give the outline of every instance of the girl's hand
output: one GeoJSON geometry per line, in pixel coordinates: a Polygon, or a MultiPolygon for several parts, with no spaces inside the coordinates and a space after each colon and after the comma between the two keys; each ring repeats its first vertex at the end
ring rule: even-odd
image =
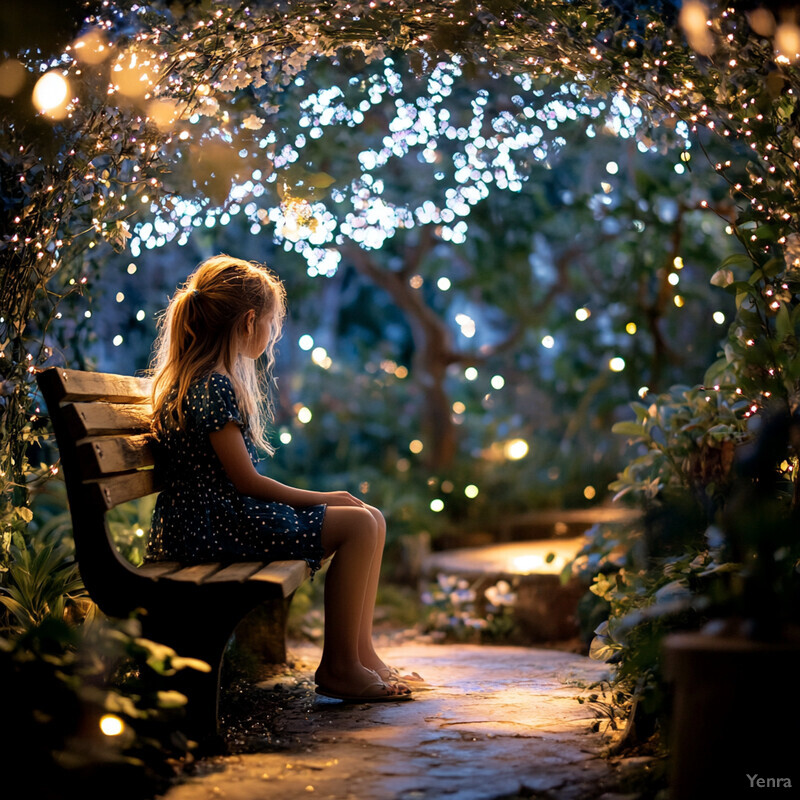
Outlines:
{"type": "Polygon", "coordinates": [[[331,506],[347,506],[366,507],[365,503],[346,491],[323,492],[321,502],[331,506]]]}

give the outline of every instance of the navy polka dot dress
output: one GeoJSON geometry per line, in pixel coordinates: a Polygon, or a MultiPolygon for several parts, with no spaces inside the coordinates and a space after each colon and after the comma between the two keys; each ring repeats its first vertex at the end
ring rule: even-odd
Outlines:
{"type": "Polygon", "coordinates": [[[185,422],[183,428],[171,423],[155,444],[155,467],[163,488],[157,499],[152,522],[152,531],[148,547],[148,560],[175,560],[187,563],[252,560],[305,560],[314,572],[319,569],[324,552],[321,543],[321,532],[326,506],[316,505],[299,508],[242,495],[234,487],[212,447],[208,433],[220,430],[231,420],[241,426],[249,454],[255,465],[258,458],[239,411],[232,383],[228,377],[219,373],[213,373],[191,386],[184,403],[185,422]]]}

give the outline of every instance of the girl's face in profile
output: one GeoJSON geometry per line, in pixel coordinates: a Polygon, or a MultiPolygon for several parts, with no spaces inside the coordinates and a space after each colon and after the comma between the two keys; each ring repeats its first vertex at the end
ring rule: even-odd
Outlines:
{"type": "Polygon", "coordinates": [[[254,360],[259,358],[265,351],[269,343],[271,328],[271,321],[268,314],[264,314],[257,318],[255,316],[255,312],[251,311],[253,322],[249,323],[250,334],[245,336],[241,349],[241,355],[254,360]]]}

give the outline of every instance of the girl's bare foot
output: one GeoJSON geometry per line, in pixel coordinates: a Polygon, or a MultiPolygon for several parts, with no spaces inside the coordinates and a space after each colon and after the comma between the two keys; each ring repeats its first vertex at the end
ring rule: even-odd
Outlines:
{"type": "Polygon", "coordinates": [[[405,689],[394,683],[384,681],[373,671],[360,666],[345,672],[336,672],[330,671],[321,665],[315,674],[315,680],[317,684],[317,693],[321,695],[353,702],[376,702],[407,699],[411,698],[410,690],[405,689]]]}
{"type": "Polygon", "coordinates": [[[417,682],[424,683],[424,680],[418,673],[414,672],[409,675],[401,675],[397,669],[389,666],[379,658],[377,654],[373,651],[360,657],[360,660],[363,666],[377,673],[382,680],[399,685],[404,689],[410,691],[409,682],[417,682]]]}

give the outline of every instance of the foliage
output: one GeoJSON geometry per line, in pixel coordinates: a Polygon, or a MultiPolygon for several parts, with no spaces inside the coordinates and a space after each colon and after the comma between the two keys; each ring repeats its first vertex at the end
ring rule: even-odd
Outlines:
{"type": "Polygon", "coordinates": [[[646,510],[655,505],[664,503],[664,498],[681,491],[688,491],[702,514],[699,519],[709,525],[729,492],[735,448],[747,438],[746,423],[755,408],[743,397],[740,389],[716,386],[712,388],[675,386],[667,393],[653,398],[649,406],[642,403],[630,404],[636,416],[636,422],[617,422],[611,432],[626,436],[633,445],[643,445],[644,453],[632,459],[618,479],[609,487],[617,493],[616,500],[632,492],[646,510]]]}
{"type": "Polygon", "coordinates": [[[25,541],[21,534],[15,533],[11,547],[11,564],[6,577],[6,585],[0,588],[0,602],[14,619],[13,627],[24,630],[34,628],[49,619],[63,620],[69,612],[80,616],[80,609],[74,607],[88,604],[76,564],[72,558],[70,543],[56,537],[40,534],[25,541]]]}
{"type": "Polygon", "coordinates": [[[790,515],[794,466],[788,462],[790,437],[787,413],[753,416],[753,410],[737,390],[675,387],[649,405],[633,403],[636,421],[616,424],[616,432],[629,438],[640,451],[613,486],[621,496],[634,496],[643,509],[642,521],[626,526],[601,526],[568,569],[592,581],[591,591],[601,604],[595,609],[605,618],[596,628],[589,655],[614,665],[609,690],[616,699],[612,717],[633,715],[640,729],[649,733],[663,723],[669,708],[661,661],[662,637],[676,630],[697,629],[714,618],[730,617],[748,620],[745,631],[760,637],[781,635],[789,622],[796,622],[794,599],[800,590],[795,569],[800,560],[790,515]],[[764,427],[756,439],[752,429],[754,421],[764,427]]]}
{"type": "Polygon", "coordinates": [[[111,622],[100,618],[79,626],[50,615],[0,641],[0,675],[7,688],[4,721],[9,737],[5,748],[9,764],[36,764],[36,770],[7,775],[7,787],[46,798],[112,791],[122,797],[143,797],[166,787],[180,759],[186,759],[191,745],[178,731],[184,696],[169,688],[168,676],[180,669],[205,667],[199,662],[180,658],[162,646],[141,638],[139,622],[132,620],[111,622]],[[118,734],[104,734],[100,726],[108,722],[122,726],[118,734]]]}

